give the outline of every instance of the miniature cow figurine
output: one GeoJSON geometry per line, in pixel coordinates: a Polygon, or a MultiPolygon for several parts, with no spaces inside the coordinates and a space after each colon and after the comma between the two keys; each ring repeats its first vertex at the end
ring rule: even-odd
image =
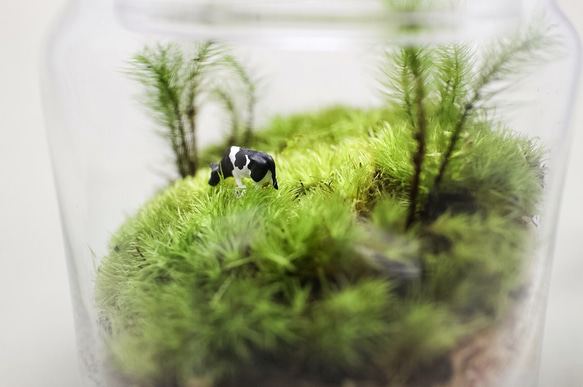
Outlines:
{"type": "Polygon", "coordinates": [[[237,184],[237,188],[245,188],[241,181],[242,177],[251,178],[255,183],[256,187],[269,185],[271,182],[275,189],[278,189],[278,184],[276,178],[275,163],[272,157],[266,153],[245,148],[233,146],[227,149],[220,163],[211,163],[212,170],[209,182],[210,186],[216,186],[220,181],[220,172],[224,178],[233,176],[237,184]]]}

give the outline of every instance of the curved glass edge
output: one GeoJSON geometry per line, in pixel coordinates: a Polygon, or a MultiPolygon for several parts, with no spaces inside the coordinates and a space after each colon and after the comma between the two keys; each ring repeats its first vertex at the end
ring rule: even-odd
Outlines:
{"type": "Polygon", "coordinates": [[[236,1],[219,1],[215,2],[176,0],[171,2],[155,0],[116,0],[114,8],[116,16],[125,28],[133,31],[178,36],[194,36],[212,39],[231,40],[280,41],[287,38],[333,38],[348,42],[352,41],[388,39],[400,42],[416,42],[446,40],[461,36],[471,39],[495,35],[501,35],[516,27],[524,15],[521,2],[509,1],[500,6],[496,0],[487,6],[479,5],[409,12],[394,11],[379,0],[357,2],[346,0],[338,2],[332,7],[324,7],[329,1],[307,2],[290,1],[241,3],[236,1]],[[298,7],[298,3],[302,3],[304,7],[298,7]]]}

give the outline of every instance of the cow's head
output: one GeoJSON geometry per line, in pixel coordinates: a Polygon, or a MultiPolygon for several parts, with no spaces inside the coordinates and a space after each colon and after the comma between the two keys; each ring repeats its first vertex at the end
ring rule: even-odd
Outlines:
{"type": "Polygon", "coordinates": [[[212,169],[211,172],[210,178],[208,183],[212,186],[216,186],[220,181],[220,167],[218,163],[211,163],[210,165],[212,169]]]}

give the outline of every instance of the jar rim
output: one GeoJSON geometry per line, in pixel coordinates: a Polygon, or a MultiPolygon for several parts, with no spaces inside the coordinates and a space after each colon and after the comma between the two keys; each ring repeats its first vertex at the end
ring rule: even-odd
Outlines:
{"type": "MultiPolygon", "coordinates": [[[[130,30],[175,35],[197,36],[207,39],[244,39],[248,38],[270,40],[293,36],[306,37],[335,37],[343,39],[357,39],[402,38],[419,40],[458,37],[470,38],[504,31],[517,25],[522,16],[523,9],[521,0],[469,0],[453,2],[449,0],[432,4],[443,4],[439,7],[423,8],[414,11],[387,6],[389,0],[115,0],[115,13],[124,26],[130,30]]],[[[407,1],[395,0],[403,4],[407,1]]]]}

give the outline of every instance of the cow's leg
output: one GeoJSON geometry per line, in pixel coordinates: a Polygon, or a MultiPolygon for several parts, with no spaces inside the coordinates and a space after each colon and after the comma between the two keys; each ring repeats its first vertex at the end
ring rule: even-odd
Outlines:
{"type": "Polygon", "coordinates": [[[233,176],[235,180],[237,185],[236,188],[241,189],[245,189],[246,187],[246,186],[242,184],[241,177],[239,174],[235,173],[233,173],[233,176]]]}

